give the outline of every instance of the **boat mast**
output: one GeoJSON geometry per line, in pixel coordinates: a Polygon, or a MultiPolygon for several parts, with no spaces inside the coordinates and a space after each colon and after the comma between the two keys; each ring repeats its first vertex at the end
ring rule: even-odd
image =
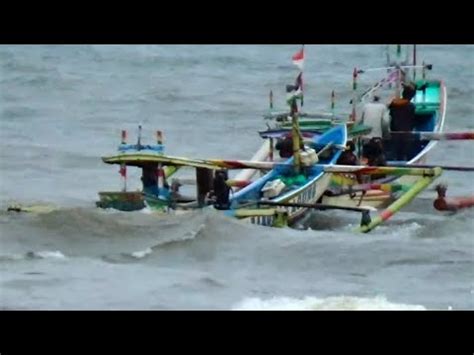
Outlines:
{"type": "Polygon", "coordinates": [[[335,105],[335,92],[336,91],[332,90],[331,95],[331,107],[332,117],[334,120],[335,113],[334,115],[335,105]]]}
{"type": "MultiPolygon", "coordinates": [[[[123,186],[122,191],[125,192],[127,191],[127,168],[125,163],[122,163],[120,166],[120,171],[119,171],[123,181],[123,186]]],[[[126,144],[126,140],[127,134],[126,130],[122,130],[121,135],[121,144],[124,145],[126,144]]]]}
{"type": "Polygon", "coordinates": [[[415,83],[416,79],[416,67],[417,57],[416,48],[416,44],[414,44],[413,47],[413,67],[414,65],[413,72],[413,80],[415,83]]]}
{"type": "Polygon", "coordinates": [[[358,72],[356,66],[353,71],[353,88],[352,107],[351,122],[355,123],[356,121],[356,113],[357,87],[357,80],[358,72]]]}
{"type": "Polygon", "coordinates": [[[298,116],[298,110],[297,99],[301,99],[301,108],[304,104],[303,83],[303,77],[302,79],[304,63],[304,45],[302,45],[301,50],[292,57],[293,62],[300,70],[295,85],[287,85],[287,91],[289,96],[288,103],[290,106],[290,113],[292,120],[292,138],[293,146],[294,168],[297,174],[300,172],[301,164],[300,147],[303,140],[299,129],[298,116]]]}
{"type": "Polygon", "coordinates": [[[141,139],[142,129],[142,125],[140,124],[139,123],[138,130],[137,147],[139,151],[141,148],[141,139]]]}
{"type": "Polygon", "coordinates": [[[399,98],[400,98],[401,92],[401,87],[402,77],[401,79],[402,72],[400,67],[401,65],[401,45],[399,44],[397,45],[396,56],[396,68],[397,72],[396,91],[396,97],[399,98]]]}
{"type": "MultiPolygon", "coordinates": [[[[274,151],[274,143],[273,138],[270,137],[269,140],[269,150],[268,159],[271,161],[273,161],[274,151]]],[[[270,115],[272,114],[273,106],[273,92],[274,91],[270,90],[269,97],[269,107],[270,115]]]]}
{"type": "Polygon", "coordinates": [[[293,146],[294,166],[296,173],[300,172],[301,163],[300,152],[300,143],[301,145],[298,117],[297,99],[296,96],[293,96],[290,101],[290,111],[292,119],[292,136],[293,146]]]}

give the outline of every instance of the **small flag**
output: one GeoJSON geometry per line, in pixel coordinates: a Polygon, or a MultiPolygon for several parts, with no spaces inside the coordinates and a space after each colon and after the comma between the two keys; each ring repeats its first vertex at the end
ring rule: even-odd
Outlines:
{"type": "Polygon", "coordinates": [[[121,176],[124,178],[126,178],[127,173],[127,169],[125,164],[122,164],[120,167],[120,171],[119,171],[121,176]]]}
{"type": "Polygon", "coordinates": [[[304,62],[304,45],[303,45],[300,51],[299,51],[294,55],[292,57],[293,64],[297,66],[300,70],[303,70],[304,62]]]}

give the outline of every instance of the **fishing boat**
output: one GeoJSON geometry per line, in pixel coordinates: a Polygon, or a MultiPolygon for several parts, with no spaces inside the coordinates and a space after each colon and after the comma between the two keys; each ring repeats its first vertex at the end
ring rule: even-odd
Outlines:
{"type": "Polygon", "coordinates": [[[287,207],[286,224],[292,225],[303,216],[313,206],[307,206],[317,202],[328,187],[332,174],[326,172],[321,165],[334,165],[341,154],[340,146],[345,147],[347,139],[347,130],[346,125],[339,125],[328,130],[322,135],[314,137],[311,146],[317,149],[317,165],[310,162],[305,166],[301,166],[298,170],[295,162],[304,152],[292,157],[280,164],[263,176],[234,194],[231,200],[230,209],[225,214],[243,219],[248,219],[251,223],[274,226],[279,223],[277,214],[261,208],[261,206],[274,206],[287,207]]]}
{"type": "Polygon", "coordinates": [[[164,151],[163,137],[161,131],[156,131],[157,143],[153,145],[147,144],[142,144],[142,126],[138,125],[138,136],[136,144],[127,144],[127,131],[122,130],[122,139],[120,144],[117,149],[120,157],[119,162],[120,168],[119,172],[123,181],[123,187],[121,191],[99,191],[99,201],[96,202],[96,206],[100,208],[106,209],[110,208],[122,211],[135,211],[143,209],[147,206],[146,198],[148,198],[148,204],[157,209],[164,209],[166,205],[159,196],[168,195],[171,188],[177,189],[176,185],[160,189],[158,187],[159,180],[168,179],[179,169],[175,166],[167,166],[163,167],[156,163],[147,163],[147,157],[162,155],[164,151]],[[127,191],[127,166],[141,167],[142,173],[141,177],[143,189],[136,191],[127,191]]]}
{"type": "MultiPolygon", "coordinates": [[[[357,231],[368,232],[387,220],[412,200],[442,174],[443,169],[473,171],[471,167],[446,167],[423,165],[430,150],[442,139],[474,139],[474,134],[442,133],[446,112],[446,88],[442,80],[426,80],[426,70],[431,70],[433,66],[423,63],[423,65],[397,65],[383,69],[388,75],[359,95],[357,91],[357,77],[368,70],[353,70],[353,85],[352,112],[345,122],[333,115],[329,118],[298,112],[295,91],[299,93],[302,101],[301,71],[296,84],[287,86],[287,93],[291,93],[290,113],[277,116],[280,125],[259,134],[267,140],[250,161],[215,159],[191,159],[164,155],[161,147],[144,149],[138,144],[117,155],[103,158],[104,163],[126,166],[135,166],[142,169],[143,191],[131,193],[136,195],[140,194],[144,204],[162,212],[203,208],[214,208],[222,211],[226,215],[253,223],[277,227],[291,225],[311,209],[337,209],[361,212],[363,218],[357,231]],[[360,155],[365,128],[353,130],[357,125],[357,112],[361,109],[361,105],[374,91],[395,88],[395,97],[400,97],[403,74],[406,80],[408,71],[412,70],[416,91],[412,101],[416,109],[416,125],[412,132],[391,132],[383,137],[388,166],[349,166],[337,165],[338,159],[346,145],[350,130],[357,147],[356,153],[360,155]],[[183,199],[178,190],[180,184],[168,184],[166,180],[182,166],[196,168],[197,197],[183,199]],[[413,137],[412,148],[406,161],[395,161],[393,143],[399,133],[413,137]],[[292,153],[290,158],[282,161],[274,158],[277,142],[292,137],[292,153]],[[386,207],[373,221],[368,215],[367,211],[386,207]],[[227,172],[231,169],[242,170],[234,179],[229,179],[227,172]],[[417,68],[422,70],[422,80],[415,80],[417,68]],[[300,123],[299,116],[305,117],[300,123]]],[[[120,202],[128,199],[122,194],[107,193],[100,196],[112,196],[120,202]]]]}
{"type": "MultiPolygon", "coordinates": [[[[164,155],[164,147],[160,137],[156,146],[141,145],[141,125],[136,145],[128,145],[125,141],[126,133],[122,133],[122,142],[119,148],[119,154],[102,158],[105,163],[121,165],[121,176],[126,177],[125,171],[126,166],[134,166],[142,169],[143,192],[126,193],[126,179],[124,183],[124,190],[119,193],[107,192],[100,192],[99,207],[113,206],[119,209],[126,210],[143,208],[145,204],[155,210],[165,211],[180,209],[204,208],[212,205],[215,209],[224,211],[226,215],[246,220],[252,223],[273,226],[291,225],[307,211],[320,199],[331,181],[331,173],[326,171],[323,166],[330,167],[336,163],[347,142],[347,126],[343,124],[334,127],[321,134],[313,136],[311,140],[303,141],[298,122],[298,101],[301,97],[298,90],[290,85],[287,89],[291,97],[288,101],[290,108],[292,127],[290,144],[286,149],[287,159],[277,162],[254,161],[246,162],[231,160],[201,159],[191,159],[164,155]],[[196,171],[196,197],[183,202],[175,183],[167,184],[167,178],[179,168],[184,166],[193,167],[196,171]],[[254,168],[255,163],[258,170],[267,171],[264,175],[252,181],[248,180],[228,179],[227,169],[239,169],[254,168]],[[232,185],[242,189],[230,195],[232,185]],[[170,167],[174,169],[165,174],[164,167],[170,167]],[[281,213],[281,208],[271,207],[284,207],[285,211],[281,213]]],[[[260,158],[258,152],[254,158],[260,158]]]]}
{"type": "MultiPolygon", "coordinates": [[[[414,128],[410,131],[390,131],[387,124],[383,129],[381,140],[386,163],[385,173],[373,174],[376,170],[382,173],[383,167],[372,167],[371,176],[364,175],[364,171],[356,169],[357,173],[342,172],[333,174],[330,187],[323,197],[321,203],[348,208],[372,208],[383,209],[377,217],[359,228],[360,232],[368,232],[387,220],[410,202],[446,170],[465,171],[473,171],[473,167],[461,167],[426,165],[429,152],[435,147],[439,140],[451,140],[474,139],[474,132],[443,132],[446,115],[447,91],[444,81],[435,79],[427,79],[427,72],[432,70],[433,66],[424,62],[418,66],[416,62],[416,46],[413,46],[413,63],[408,63],[408,53],[402,60],[400,44],[398,45],[396,60],[387,59],[388,67],[361,70],[354,67],[353,76],[353,96],[351,101],[352,111],[346,124],[356,124],[366,101],[376,93],[379,97],[385,94],[388,99],[400,98],[404,86],[414,87],[414,94],[411,100],[415,108],[414,128]],[[358,77],[366,73],[385,71],[386,76],[361,93],[358,92],[358,77]],[[402,136],[408,142],[407,157],[403,161],[396,160],[396,145],[402,136]],[[404,169],[403,174],[396,169],[404,169]],[[420,70],[421,78],[417,79],[420,70]]],[[[363,161],[363,135],[353,137],[359,161],[363,161]]],[[[466,204],[464,200],[452,206],[472,206],[470,200],[466,204]]]]}
{"type": "MultiPolygon", "coordinates": [[[[442,80],[426,79],[426,70],[431,70],[432,66],[423,63],[423,66],[409,65],[391,67],[388,76],[378,82],[352,102],[354,107],[357,99],[361,104],[376,90],[379,94],[383,89],[391,89],[392,84],[395,84],[395,97],[400,97],[401,91],[401,74],[403,69],[411,69],[413,73],[413,80],[416,76],[416,70],[422,69],[422,78],[414,82],[416,86],[416,93],[411,101],[415,106],[415,124],[412,132],[386,132],[383,138],[383,149],[388,166],[396,167],[413,166],[425,164],[429,153],[436,145],[442,134],[446,116],[447,94],[446,86],[442,80]],[[402,135],[409,136],[410,142],[410,149],[407,160],[397,162],[394,143],[402,135]]],[[[421,177],[407,176],[399,177],[390,175],[361,184],[361,177],[347,174],[335,174],[332,180],[331,185],[323,200],[326,203],[345,206],[371,206],[377,208],[383,208],[399,198],[419,181],[421,177]]],[[[362,141],[357,138],[358,157],[362,159],[362,141]]],[[[362,109],[362,104],[353,109],[354,116],[358,109],[362,109]]],[[[357,74],[365,72],[357,70],[357,74]]]]}
{"type": "MultiPolygon", "coordinates": [[[[340,125],[315,138],[310,146],[305,146],[292,157],[274,166],[270,165],[262,167],[269,172],[252,182],[228,178],[227,169],[246,169],[245,162],[232,160],[192,159],[164,155],[164,147],[161,141],[156,145],[142,145],[139,138],[137,144],[129,145],[123,139],[116,155],[103,157],[104,163],[120,165],[120,173],[124,180],[123,191],[99,191],[100,200],[96,206],[103,208],[113,208],[124,211],[140,210],[146,207],[159,212],[183,211],[201,208],[212,207],[223,211],[227,215],[264,225],[278,225],[275,221],[281,211],[274,208],[267,208],[270,203],[315,203],[326,190],[330,180],[330,173],[326,173],[323,168],[314,166],[315,162],[330,165],[335,163],[341,152],[339,147],[344,146],[347,139],[346,125],[340,125]],[[167,181],[180,167],[193,167],[196,171],[196,197],[184,197],[179,194],[179,180],[174,180],[169,183],[167,181]],[[126,191],[126,167],[137,167],[141,169],[143,189],[139,191],[126,191]],[[243,187],[239,192],[229,195],[231,186],[243,187]]],[[[309,208],[299,207],[289,207],[285,224],[291,224],[309,208]]],[[[141,137],[141,127],[139,127],[139,137],[141,137]]]]}
{"type": "MultiPolygon", "coordinates": [[[[360,170],[355,174],[345,172],[333,174],[329,187],[319,202],[332,206],[338,206],[346,208],[386,208],[377,218],[364,226],[360,231],[369,231],[390,217],[414,198],[441,174],[442,170],[432,166],[423,166],[429,153],[440,139],[459,139],[455,133],[452,138],[442,133],[446,114],[446,86],[442,80],[427,80],[426,72],[432,69],[432,65],[424,63],[420,65],[416,65],[416,45],[414,49],[413,64],[408,63],[408,54],[402,59],[401,46],[397,46],[397,55],[395,61],[387,54],[387,67],[364,70],[353,68],[353,83],[352,112],[345,121],[348,128],[348,135],[356,144],[356,153],[361,161],[364,136],[372,129],[363,125],[357,119],[365,103],[375,93],[388,92],[391,97],[400,97],[402,85],[410,79],[415,83],[416,93],[412,100],[416,110],[416,124],[412,132],[391,132],[385,127],[383,141],[384,151],[389,167],[410,167],[420,168],[427,167],[431,169],[426,176],[411,173],[397,174],[399,173],[364,176],[360,170]],[[359,75],[373,71],[383,71],[388,74],[360,94],[357,89],[359,75]],[[408,160],[396,161],[394,143],[402,134],[410,136],[412,142],[408,160]],[[421,70],[421,80],[416,80],[417,70],[421,70]]],[[[300,122],[302,134],[308,137],[313,137],[321,134],[335,124],[340,124],[345,119],[334,114],[334,92],[331,93],[331,113],[319,114],[300,114],[306,118],[300,122]]],[[[273,119],[275,125],[267,130],[259,132],[263,138],[268,138],[270,142],[268,146],[271,152],[275,141],[287,135],[290,127],[282,114],[269,114],[265,119],[273,119]]],[[[270,108],[273,109],[273,93],[270,92],[270,108]]],[[[301,71],[296,83],[302,85],[301,71]]]]}

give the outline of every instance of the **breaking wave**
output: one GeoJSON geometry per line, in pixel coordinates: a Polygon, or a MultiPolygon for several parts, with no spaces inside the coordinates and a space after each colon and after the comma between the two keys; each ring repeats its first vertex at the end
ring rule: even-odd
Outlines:
{"type": "Polygon", "coordinates": [[[372,298],[365,298],[345,296],[323,298],[309,297],[301,298],[275,297],[270,299],[250,298],[245,299],[233,307],[234,310],[426,310],[425,306],[419,305],[403,304],[390,302],[384,296],[379,296],[372,298]]]}

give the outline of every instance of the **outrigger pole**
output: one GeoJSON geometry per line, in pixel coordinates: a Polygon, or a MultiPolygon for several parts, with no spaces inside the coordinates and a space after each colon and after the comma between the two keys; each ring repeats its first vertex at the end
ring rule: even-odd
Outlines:
{"type": "Polygon", "coordinates": [[[407,132],[401,131],[392,131],[389,135],[397,135],[401,134],[405,136],[411,136],[417,139],[424,140],[474,140],[474,131],[458,132],[417,132],[405,131],[407,132]]]}
{"type": "MultiPolygon", "coordinates": [[[[129,154],[125,157],[122,155],[106,157],[102,158],[105,163],[112,164],[118,164],[125,163],[129,165],[141,166],[141,160],[160,163],[164,165],[179,166],[188,166],[212,169],[248,169],[271,170],[278,167],[285,169],[292,168],[289,164],[264,161],[227,160],[219,159],[193,159],[162,155],[138,154],[129,154]]],[[[396,175],[433,176],[436,168],[441,167],[447,170],[474,171],[474,167],[453,167],[413,165],[389,166],[360,166],[344,165],[322,164],[313,164],[312,167],[320,167],[324,172],[339,173],[343,173],[367,175],[382,174],[396,175]]]]}
{"type": "Polygon", "coordinates": [[[396,167],[394,168],[402,167],[400,168],[406,167],[410,167],[418,169],[429,169],[442,168],[443,170],[450,171],[459,171],[470,172],[474,172],[474,167],[464,166],[454,166],[434,165],[430,165],[412,164],[408,165],[398,164],[389,164],[386,166],[391,167],[396,167]]]}
{"type": "Polygon", "coordinates": [[[292,207],[314,209],[323,211],[326,210],[342,210],[347,211],[358,212],[362,213],[360,228],[365,227],[369,225],[372,221],[370,215],[371,208],[353,207],[339,206],[331,205],[316,203],[313,204],[309,203],[290,203],[270,201],[257,201],[256,204],[259,205],[264,205],[282,207],[292,207]]]}
{"type": "Polygon", "coordinates": [[[432,70],[433,65],[431,64],[425,64],[425,62],[424,61],[422,65],[409,65],[391,66],[374,68],[364,69],[359,69],[357,74],[361,74],[375,71],[379,71],[395,69],[399,68],[402,69],[425,69],[432,70]]]}
{"type": "Polygon", "coordinates": [[[362,226],[356,229],[356,231],[366,233],[372,230],[379,225],[390,218],[402,208],[411,201],[420,193],[432,183],[434,179],[441,175],[442,169],[438,167],[433,169],[434,175],[430,176],[425,176],[422,178],[409,190],[393,203],[383,211],[367,225],[362,226]]]}

